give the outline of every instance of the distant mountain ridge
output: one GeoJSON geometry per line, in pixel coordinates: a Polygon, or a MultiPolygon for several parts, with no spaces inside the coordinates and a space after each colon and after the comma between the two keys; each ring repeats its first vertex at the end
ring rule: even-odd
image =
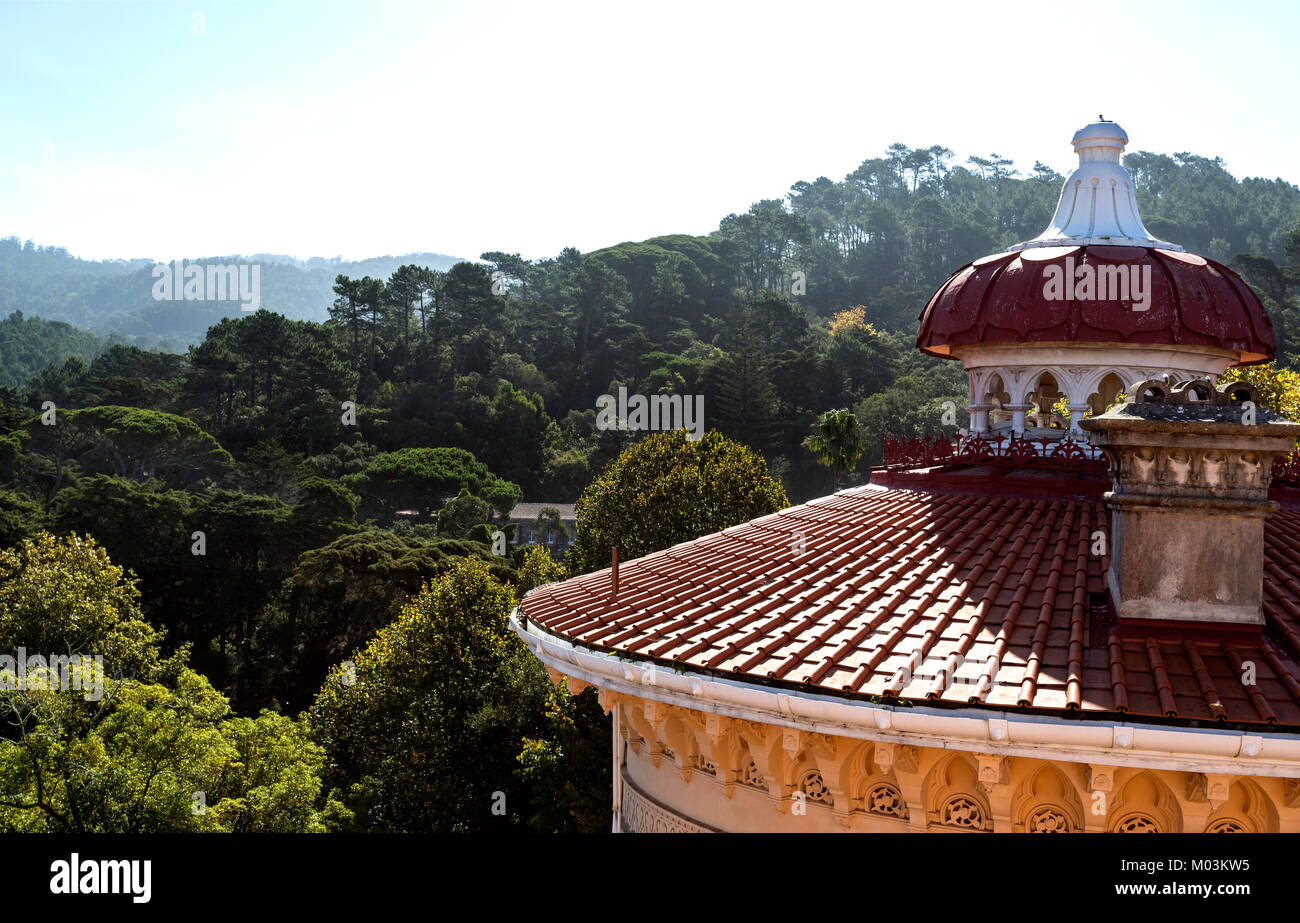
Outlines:
{"type": "MultiPolygon", "coordinates": [[[[147,347],[169,347],[178,351],[202,339],[207,329],[223,317],[241,315],[240,301],[161,301],[153,299],[154,261],[141,259],[93,261],[76,258],[61,247],[42,247],[11,237],[0,239],[0,318],[18,310],[26,316],[65,322],[102,336],[147,347]]],[[[260,265],[261,306],[295,319],[325,320],[334,297],[332,289],[336,275],[386,277],[406,263],[444,271],[463,259],[443,254],[421,252],[356,260],[317,257],[301,259],[275,253],[185,259],[187,265],[246,263],[260,265]]]]}
{"type": "MultiPolygon", "coordinates": [[[[806,284],[798,301],[812,317],[828,318],[849,305],[867,305],[869,320],[879,328],[911,333],[927,296],[963,263],[1038,235],[1051,219],[1064,178],[1039,162],[1026,172],[996,153],[952,164],[952,151],[938,144],[915,149],[897,142],[838,181],[823,176],[793,183],[785,197],[759,200],[746,213],[726,215],[707,236],[673,234],[593,251],[627,284],[627,293],[599,310],[625,307],[662,337],[677,323],[702,321],[707,303],[726,303],[733,288],[780,290],[799,272],[806,284]]],[[[1258,288],[1279,330],[1282,353],[1300,355],[1300,310],[1291,307],[1295,268],[1300,265],[1300,187],[1284,179],[1234,178],[1218,157],[1136,151],[1123,159],[1135,183],[1147,230],[1156,236],[1233,266],[1258,288]]],[[[221,319],[242,314],[240,300],[205,301],[211,290],[185,292],[197,300],[155,300],[153,262],[142,260],[83,261],[59,247],[38,247],[11,237],[0,240],[0,317],[19,310],[26,317],[63,321],[107,339],[182,352],[221,319]]],[[[203,258],[194,264],[255,263],[259,268],[260,306],[293,319],[324,321],[334,300],[335,276],[387,278],[404,263],[446,271],[461,259],[433,252],[352,261],[264,254],[203,258]]],[[[528,278],[542,278],[581,255],[566,249],[555,260],[524,261],[514,254],[486,252],[482,257],[523,286],[515,293],[562,308],[595,311],[581,290],[528,289],[528,278]]],[[[711,322],[691,334],[712,344],[711,322]]]]}

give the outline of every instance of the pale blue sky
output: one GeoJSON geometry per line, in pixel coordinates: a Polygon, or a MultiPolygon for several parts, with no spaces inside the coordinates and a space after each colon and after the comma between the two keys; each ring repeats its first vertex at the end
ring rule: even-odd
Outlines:
{"type": "Polygon", "coordinates": [[[994,4],[925,2],[644,3],[240,2],[17,3],[0,1],[0,234],[64,246],[79,256],[164,258],[261,252],[354,257],[425,250],[474,258],[489,248],[539,257],[673,232],[708,233],[723,216],[820,174],[837,179],[893,142],[949,145],[959,156],[1000,152],[1027,170],[1037,158],[1067,173],[1075,162],[1068,143],[1074,130],[1102,113],[1126,127],[1133,149],[1221,155],[1233,173],[1300,180],[1300,120],[1296,120],[1300,5],[1293,2],[994,4]]]}

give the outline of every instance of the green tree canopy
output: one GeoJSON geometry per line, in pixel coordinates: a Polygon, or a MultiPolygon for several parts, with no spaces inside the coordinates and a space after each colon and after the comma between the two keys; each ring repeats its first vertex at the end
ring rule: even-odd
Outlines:
{"type": "MultiPolygon", "coordinates": [[[[210,434],[186,417],[154,410],[113,405],[105,405],[78,410],[54,411],[54,423],[47,426],[38,415],[21,430],[27,451],[44,457],[61,472],[63,463],[75,457],[85,469],[143,481],[158,476],[176,483],[191,483],[202,478],[220,476],[233,465],[233,459],[210,434]]],[[[60,477],[55,480],[54,490],[60,485],[60,477]]]]}
{"type": "Polygon", "coordinates": [[[433,511],[441,508],[445,498],[453,496],[463,488],[477,495],[494,485],[498,479],[471,453],[463,449],[440,447],[436,448],[408,448],[381,454],[374,458],[363,471],[343,477],[343,483],[363,496],[375,500],[389,516],[403,508],[415,509],[426,517],[433,511]]]}
{"type": "Polygon", "coordinates": [[[488,502],[472,495],[468,490],[462,488],[458,495],[449,501],[438,514],[437,527],[438,534],[452,538],[466,538],[473,527],[489,522],[492,517],[492,508],[488,502]]]}
{"type": "Polygon", "coordinates": [[[634,558],[777,511],[789,505],[782,485],[771,478],[761,455],[711,430],[698,441],[689,441],[681,430],[649,434],[618,456],[583,493],[576,504],[577,538],[568,555],[570,569],[578,573],[609,566],[612,546],[617,545],[624,560],[634,558]]]}
{"type": "Polygon", "coordinates": [[[286,579],[273,605],[264,613],[257,632],[257,645],[278,668],[272,684],[281,702],[288,708],[306,707],[331,666],[360,647],[378,630],[396,617],[403,600],[449,569],[458,558],[469,556],[489,562],[492,574],[503,581],[514,578],[514,570],[482,545],[452,540],[434,540],[371,529],[343,535],[324,546],[304,552],[286,579]]]}
{"type": "MultiPolygon", "coordinates": [[[[310,712],[312,724],[336,768],[335,783],[348,786],[361,828],[369,830],[408,831],[490,830],[522,825],[535,811],[519,781],[519,757],[525,737],[541,737],[547,728],[546,711],[550,685],[540,665],[506,627],[514,596],[507,586],[493,579],[485,563],[463,558],[402,607],[400,615],[356,655],[354,666],[333,670],[310,712]],[[505,813],[492,813],[497,804],[505,813]]],[[[607,737],[599,745],[607,751],[607,737]]]]}
{"type": "Polygon", "coordinates": [[[78,681],[65,687],[53,673],[40,683],[29,660],[22,684],[12,670],[0,692],[0,717],[8,731],[0,741],[0,829],[81,833],[257,830],[318,831],[346,819],[346,811],[323,791],[320,776],[325,757],[301,724],[268,712],[254,718],[230,719],[228,702],[201,676],[184,665],[184,651],[163,659],[157,632],[141,617],[133,584],[93,541],[72,536],[63,540],[44,534],[0,555],[0,649],[54,655],[102,656],[102,670],[76,661],[67,672],[78,681]]]}

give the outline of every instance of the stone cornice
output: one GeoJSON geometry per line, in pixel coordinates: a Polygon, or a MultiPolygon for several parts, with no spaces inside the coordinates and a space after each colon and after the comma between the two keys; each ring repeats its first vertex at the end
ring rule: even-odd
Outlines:
{"type": "Polygon", "coordinates": [[[1278,732],[1253,733],[1219,728],[1189,728],[1107,720],[1065,720],[1058,717],[973,709],[940,709],[917,705],[901,707],[847,700],[821,694],[781,690],[684,669],[679,671],[580,647],[531,623],[525,624],[518,608],[510,617],[510,626],[546,666],[611,693],[764,724],[850,738],[1008,756],[1022,756],[1118,766],[1291,778],[1300,775],[1300,735],[1278,732]]]}

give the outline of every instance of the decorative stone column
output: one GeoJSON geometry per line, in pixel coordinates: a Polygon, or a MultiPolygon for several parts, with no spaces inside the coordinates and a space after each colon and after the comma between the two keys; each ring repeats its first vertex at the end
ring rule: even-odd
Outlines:
{"type": "Polygon", "coordinates": [[[970,415],[969,432],[976,434],[982,434],[988,431],[989,425],[989,413],[993,405],[989,403],[970,403],[967,408],[970,415]]]}
{"type": "Polygon", "coordinates": [[[1026,412],[1032,408],[1034,404],[1028,403],[1009,403],[1004,405],[1004,409],[1008,410],[1012,412],[1012,429],[1014,434],[1019,435],[1023,435],[1026,427],[1026,412]]]}
{"type": "Polygon", "coordinates": [[[1131,401],[1080,424],[1110,460],[1114,489],[1104,495],[1113,517],[1111,565],[1106,580],[1120,619],[1161,620],[1263,624],[1262,591],[1265,519],[1279,507],[1267,498],[1273,459],[1295,449],[1300,426],[1259,405],[1256,390],[1238,381],[1217,388],[1206,378],[1169,386],[1152,378],[1133,386],[1131,401]]]}
{"type": "Polygon", "coordinates": [[[1078,439],[1086,436],[1079,425],[1083,420],[1090,407],[1089,403],[1083,403],[1067,403],[1066,407],[1069,412],[1069,435],[1073,438],[1078,439]]]}

